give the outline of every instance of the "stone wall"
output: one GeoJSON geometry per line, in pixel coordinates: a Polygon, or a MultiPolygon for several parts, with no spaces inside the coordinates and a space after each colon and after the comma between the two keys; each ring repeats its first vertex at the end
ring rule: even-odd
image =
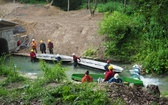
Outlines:
{"type": "MultiPolygon", "coordinates": [[[[0,28],[0,38],[2,38],[6,40],[8,45],[8,49],[10,53],[11,52],[15,50],[17,46],[17,44],[13,34],[13,28],[15,27],[6,27],[4,28],[0,28]]],[[[5,45],[4,44],[4,46],[5,46],[5,45]]]]}

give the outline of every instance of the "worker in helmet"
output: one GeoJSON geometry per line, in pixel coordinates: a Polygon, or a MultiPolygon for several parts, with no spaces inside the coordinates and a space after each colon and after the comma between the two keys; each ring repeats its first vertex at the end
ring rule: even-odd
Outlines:
{"type": "Polygon", "coordinates": [[[78,64],[78,60],[81,61],[80,58],[81,57],[76,56],[74,52],[72,55],[73,57],[73,59],[74,63],[73,61],[74,67],[75,68],[76,68],[78,64]]]}
{"type": "Polygon", "coordinates": [[[122,83],[123,81],[119,76],[119,74],[117,73],[113,76],[115,77],[113,77],[107,82],[109,83],[113,82],[118,83],[122,83]]]}
{"type": "Polygon", "coordinates": [[[37,53],[37,44],[35,40],[36,39],[32,39],[31,45],[33,50],[37,53]]]}
{"type": "Polygon", "coordinates": [[[32,49],[30,53],[30,56],[31,62],[35,62],[36,60],[36,55],[33,49],[32,49]]]}
{"type": "Polygon", "coordinates": [[[51,54],[53,54],[53,46],[54,48],[53,44],[49,38],[48,43],[48,47],[50,55],[51,54]]]}
{"type": "Polygon", "coordinates": [[[107,60],[107,62],[105,66],[104,67],[104,68],[106,72],[108,71],[108,67],[110,64],[110,60],[107,60]]]}
{"type": "Polygon", "coordinates": [[[46,46],[44,42],[43,41],[42,39],[40,42],[40,49],[41,53],[45,53],[46,55],[46,46]]]}
{"type": "Polygon", "coordinates": [[[104,81],[108,81],[110,79],[114,76],[113,66],[111,65],[109,65],[108,70],[105,74],[104,81]]]}

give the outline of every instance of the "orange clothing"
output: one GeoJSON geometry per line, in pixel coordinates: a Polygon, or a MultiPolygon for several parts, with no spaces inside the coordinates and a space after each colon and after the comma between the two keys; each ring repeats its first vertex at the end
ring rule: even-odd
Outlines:
{"type": "Polygon", "coordinates": [[[94,79],[90,76],[86,74],[85,75],[82,79],[82,83],[85,82],[92,82],[93,80],[94,79]]]}
{"type": "Polygon", "coordinates": [[[37,47],[37,43],[34,41],[31,42],[32,49],[36,48],[37,47]]]}

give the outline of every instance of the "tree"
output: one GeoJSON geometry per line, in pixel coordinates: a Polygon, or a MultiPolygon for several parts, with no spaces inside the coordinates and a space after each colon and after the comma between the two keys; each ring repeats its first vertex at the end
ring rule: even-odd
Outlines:
{"type": "Polygon", "coordinates": [[[92,3],[91,0],[88,0],[88,5],[91,15],[92,16],[93,16],[97,7],[98,1],[100,0],[92,0],[92,3]]]}
{"type": "Polygon", "coordinates": [[[67,11],[69,11],[70,5],[70,0],[68,0],[68,4],[67,11]]]}

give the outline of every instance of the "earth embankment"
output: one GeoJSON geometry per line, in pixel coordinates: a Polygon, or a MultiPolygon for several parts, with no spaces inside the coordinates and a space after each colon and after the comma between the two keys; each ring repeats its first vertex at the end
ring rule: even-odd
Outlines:
{"type": "MultiPolygon", "coordinates": [[[[90,15],[89,10],[84,9],[82,10],[71,11],[67,12],[53,6],[49,7],[42,5],[33,5],[14,3],[8,3],[6,4],[0,5],[0,10],[1,18],[15,22],[19,23],[21,25],[26,29],[26,33],[25,34],[29,35],[30,40],[31,39],[33,38],[37,41],[39,47],[40,40],[44,40],[44,41],[47,45],[47,40],[50,39],[54,44],[54,52],[55,54],[59,53],[60,54],[71,55],[72,53],[76,53],[77,55],[82,56],[85,50],[92,48],[96,50],[97,50],[97,59],[102,59],[104,58],[103,54],[103,50],[102,41],[104,38],[98,35],[98,24],[101,20],[103,16],[103,14],[99,13],[95,13],[94,17],[90,15]]],[[[20,52],[29,52],[31,48],[27,48],[27,49],[20,50],[20,52]]],[[[38,46],[38,51],[39,53],[39,48],[38,46]]]]}

